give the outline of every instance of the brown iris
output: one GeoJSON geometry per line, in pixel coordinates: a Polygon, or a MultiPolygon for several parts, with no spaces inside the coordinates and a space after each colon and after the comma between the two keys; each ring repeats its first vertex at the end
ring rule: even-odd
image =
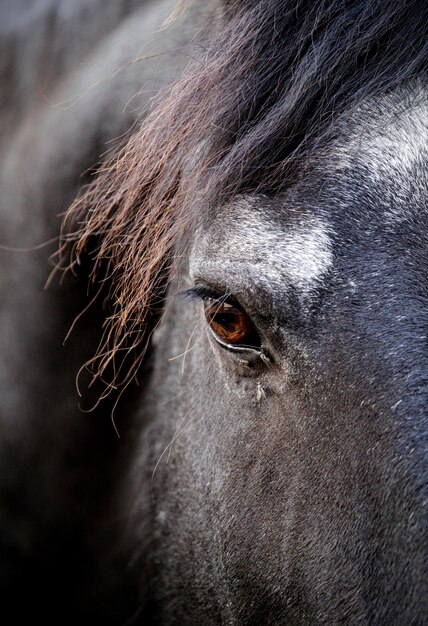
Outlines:
{"type": "Polygon", "coordinates": [[[205,305],[205,313],[207,321],[211,329],[218,338],[223,342],[234,345],[246,345],[250,346],[254,344],[254,330],[247,314],[237,306],[224,301],[208,300],[205,305]]]}

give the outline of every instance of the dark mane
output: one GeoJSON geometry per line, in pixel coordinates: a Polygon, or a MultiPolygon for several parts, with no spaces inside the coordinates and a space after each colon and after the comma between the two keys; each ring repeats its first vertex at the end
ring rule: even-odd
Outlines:
{"type": "Polygon", "coordinates": [[[196,196],[199,208],[213,207],[238,193],[256,190],[272,193],[288,186],[294,181],[305,158],[331,136],[339,116],[358,107],[365,98],[386,93],[426,72],[428,53],[428,4],[415,1],[391,0],[269,0],[240,2],[226,2],[225,18],[210,45],[175,84],[158,101],[142,126],[126,145],[100,167],[92,184],[79,196],[65,217],[61,255],[70,255],[69,262],[72,267],[86,250],[93,261],[92,278],[93,282],[109,277],[112,314],[107,320],[100,352],[92,364],[94,376],[100,376],[118,353],[133,351],[136,367],[128,368],[120,384],[130,380],[143,356],[154,303],[170,273],[175,250],[197,215],[194,209],[196,196]]]}

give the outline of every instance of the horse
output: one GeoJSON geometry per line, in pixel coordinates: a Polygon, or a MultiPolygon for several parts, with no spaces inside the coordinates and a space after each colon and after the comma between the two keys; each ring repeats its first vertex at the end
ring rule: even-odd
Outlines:
{"type": "Polygon", "coordinates": [[[427,624],[427,363],[426,206],[428,195],[428,5],[406,0],[223,0],[216,2],[64,2],[41,0],[29,14],[6,2],[2,32],[3,72],[9,86],[2,103],[1,358],[0,577],[4,610],[26,619],[37,616],[49,623],[72,623],[83,618],[104,623],[215,625],[427,624]]]}

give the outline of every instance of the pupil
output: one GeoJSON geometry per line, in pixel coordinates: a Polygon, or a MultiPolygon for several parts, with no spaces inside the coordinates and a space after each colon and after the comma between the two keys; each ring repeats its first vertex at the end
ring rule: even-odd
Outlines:
{"type": "Polygon", "coordinates": [[[238,322],[236,315],[229,313],[225,313],[221,314],[217,314],[211,319],[215,323],[221,325],[225,327],[230,327],[232,331],[236,326],[238,322]]]}

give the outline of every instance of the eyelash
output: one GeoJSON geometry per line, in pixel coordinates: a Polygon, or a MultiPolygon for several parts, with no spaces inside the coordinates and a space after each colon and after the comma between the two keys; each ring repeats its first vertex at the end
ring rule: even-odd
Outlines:
{"type": "Polygon", "coordinates": [[[235,306],[240,306],[232,297],[231,293],[227,294],[223,294],[219,293],[212,289],[208,287],[198,285],[194,287],[184,291],[177,295],[184,297],[187,301],[199,301],[201,300],[205,302],[210,300],[214,300],[220,303],[229,303],[235,306]]]}

